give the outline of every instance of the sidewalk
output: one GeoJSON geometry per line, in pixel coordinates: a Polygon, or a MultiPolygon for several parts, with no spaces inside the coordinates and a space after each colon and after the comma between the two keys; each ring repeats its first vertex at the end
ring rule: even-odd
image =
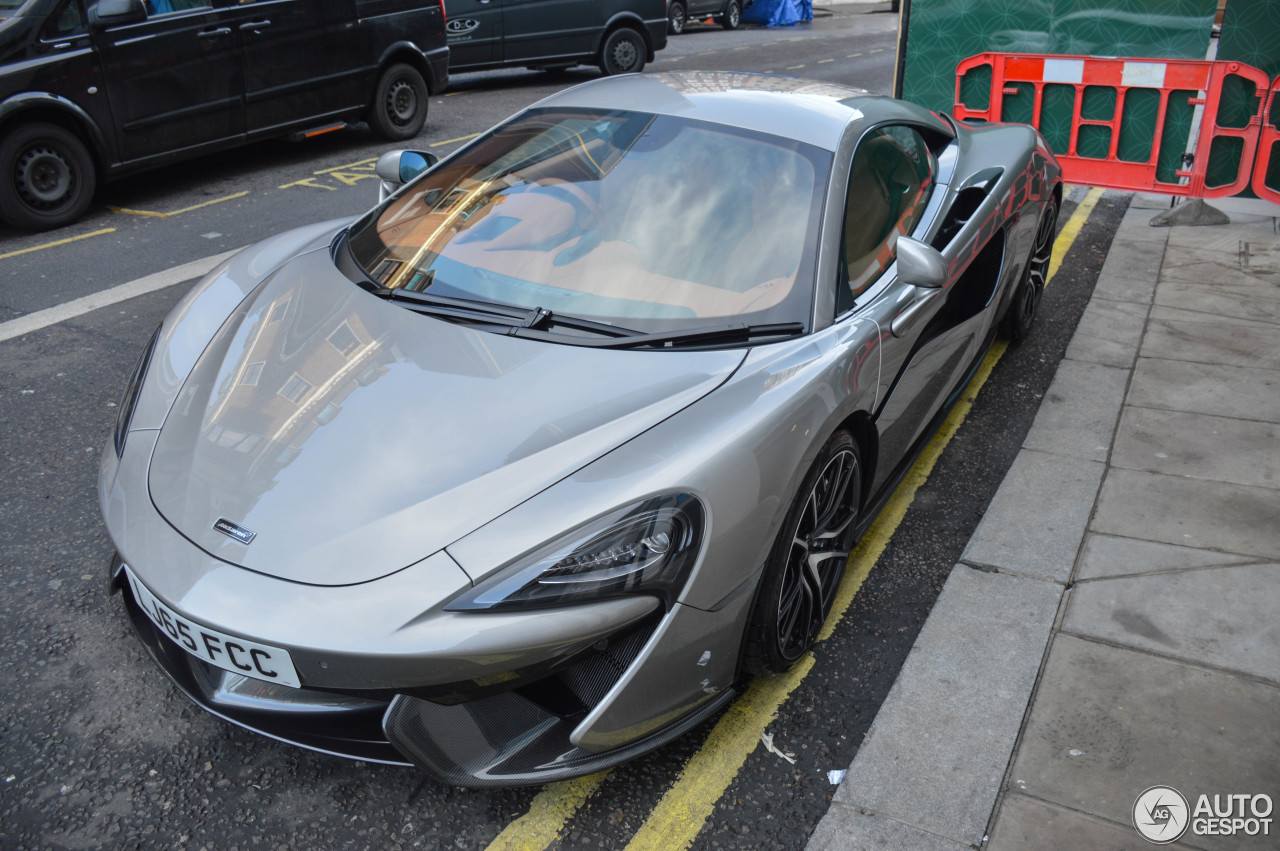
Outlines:
{"type": "Polygon", "coordinates": [[[1170,836],[1192,821],[1173,848],[1280,848],[1280,812],[1261,798],[1236,799],[1247,810],[1235,836],[1208,835],[1203,828],[1231,826],[1192,817],[1202,794],[1225,809],[1228,795],[1266,795],[1280,803],[1280,242],[1274,205],[1225,199],[1211,202],[1233,219],[1228,226],[1151,228],[1147,222],[1169,202],[1157,196],[1136,196],[1119,230],[1093,295],[1020,453],[952,574],[808,849],[1150,848],[1132,823],[1135,800],[1151,786],[1172,786],[1187,799],[1186,810],[1172,797],[1170,836]]]}

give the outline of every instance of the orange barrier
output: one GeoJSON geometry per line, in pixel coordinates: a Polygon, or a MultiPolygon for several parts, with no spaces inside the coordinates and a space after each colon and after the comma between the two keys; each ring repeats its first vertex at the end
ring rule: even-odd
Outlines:
{"type": "Polygon", "coordinates": [[[1280,131],[1280,76],[1272,84],[1262,118],[1258,157],[1255,165],[1252,186],[1258,197],[1276,203],[1280,203],[1280,190],[1268,186],[1266,182],[1272,156],[1276,155],[1277,171],[1280,172],[1280,131]]]}
{"type": "MultiPolygon", "coordinates": [[[[1118,58],[1048,55],[983,53],[964,60],[957,66],[954,116],[1000,122],[1006,96],[1018,96],[1020,89],[1009,84],[1022,83],[1033,85],[1032,123],[1042,128],[1042,109],[1046,86],[1073,86],[1075,95],[1068,150],[1056,153],[1068,181],[1109,188],[1145,191],[1198,198],[1232,196],[1249,186],[1259,143],[1261,116],[1256,114],[1244,127],[1224,126],[1218,122],[1224,84],[1235,75],[1253,84],[1261,95],[1268,91],[1270,80],[1263,71],[1237,62],[1118,58]],[[1156,172],[1171,98],[1175,92],[1187,90],[1204,94],[1187,102],[1205,106],[1196,149],[1190,168],[1175,169],[1176,181],[1161,180],[1156,172]],[[1117,156],[1127,94],[1138,89],[1159,92],[1151,146],[1144,161],[1125,160],[1117,156]],[[1239,138],[1240,156],[1236,174],[1227,182],[1208,186],[1209,154],[1216,139],[1239,138]],[[967,108],[961,100],[961,84],[966,74],[983,66],[991,67],[991,95],[986,109],[967,108]],[[1086,89],[1097,87],[1113,90],[1115,99],[1111,117],[1105,119],[1081,117],[1086,89]],[[1077,151],[1081,129],[1092,126],[1106,128],[1111,135],[1106,157],[1083,156],[1077,151]]],[[[1271,127],[1269,139],[1280,139],[1280,132],[1271,127]]]]}

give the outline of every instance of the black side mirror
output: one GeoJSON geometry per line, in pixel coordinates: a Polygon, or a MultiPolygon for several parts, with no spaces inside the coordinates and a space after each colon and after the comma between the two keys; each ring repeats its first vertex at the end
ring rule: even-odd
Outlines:
{"type": "Polygon", "coordinates": [[[383,200],[399,188],[439,162],[439,157],[429,152],[414,150],[385,152],[378,160],[374,171],[381,180],[379,201],[383,200]]]}
{"type": "Polygon", "coordinates": [[[145,21],[148,16],[143,0],[100,0],[95,6],[91,7],[89,16],[91,26],[95,28],[145,21]]]}

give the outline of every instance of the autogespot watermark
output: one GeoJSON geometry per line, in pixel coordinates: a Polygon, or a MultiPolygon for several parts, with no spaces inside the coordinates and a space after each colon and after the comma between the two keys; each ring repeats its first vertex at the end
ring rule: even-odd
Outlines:
{"type": "Polygon", "coordinates": [[[1142,792],[1134,802],[1132,820],[1139,834],[1152,843],[1164,844],[1179,840],[1188,830],[1196,836],[1271,836],[1273,802],[1269,795],[1240,793],[1199,794],[1193,807],[1178,790],[1168,786],[1153,786],[1142,792]]]}

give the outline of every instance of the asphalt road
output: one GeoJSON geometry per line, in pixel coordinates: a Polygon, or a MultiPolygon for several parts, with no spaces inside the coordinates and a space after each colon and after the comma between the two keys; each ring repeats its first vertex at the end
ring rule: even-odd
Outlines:
{"type": "MultiPolygon", "coordinates": [[[[0,577],[0,678],[5,710],[0,716],[0,848],[426,848],[549,847],[536,831],[550,826],[556,848],[667,848],[672,806],[662,796],[675,786],[677,816],[704,802],[692,848],[801,848],[835,792],[825,772],[848,766],[955,561],[1015,455],[1088,298],[1125,202],[1107,195],[1089,217],[1044,300],[1041,319],[1030,340],[1006,351],[915,497],[833,635],[818,646],[812,667],[776,703],[748,700],[668,746],[580,787],[475,792],[444,787],[411,771],[322,757],[242,731],[196,710],[168,684],[133,639],[118,599],[105,597],[103,578],[112,547],[99,521],[95,490],[99,454],[110,432],[121,387],[143,342],[185,287],[169,287],[0,343],[0,577]],[[756,745],[759,735],[746,727],[747,753],[739,771],[722,746],[753,712],[794,764],[756,745]]],[[[358,130],[304,144],[263,145],[108,187],[103,202],[132,209],[173,211],[242,191],[247,195],[166,217],[101,212],[65,231],[33,237],[0,232],[0,321],[238,245],[293,224],[359,213],[377,191],[373,180],[328,178],[384,149],[358,130]],[[106,228],[115,231],[21,254],[10,253],[106,228]]],[[[844,14],[793,30],[728,32],[707,28],[675,39],[653,68],[769,69],[888,89],[894,44],[892,16],[844,14]]],[[[420,144],[441,151],[533,99],[590,72],[559,75],[505,72],[457,78],[454,95],[439,98],[420,144]]],[[[1064,221],[1082,194],[1076,189],[1064,210],[1064,221]]],[[[1034,507],[1029,508],[1028,535],[1036,532],[1034,507]]]]}

